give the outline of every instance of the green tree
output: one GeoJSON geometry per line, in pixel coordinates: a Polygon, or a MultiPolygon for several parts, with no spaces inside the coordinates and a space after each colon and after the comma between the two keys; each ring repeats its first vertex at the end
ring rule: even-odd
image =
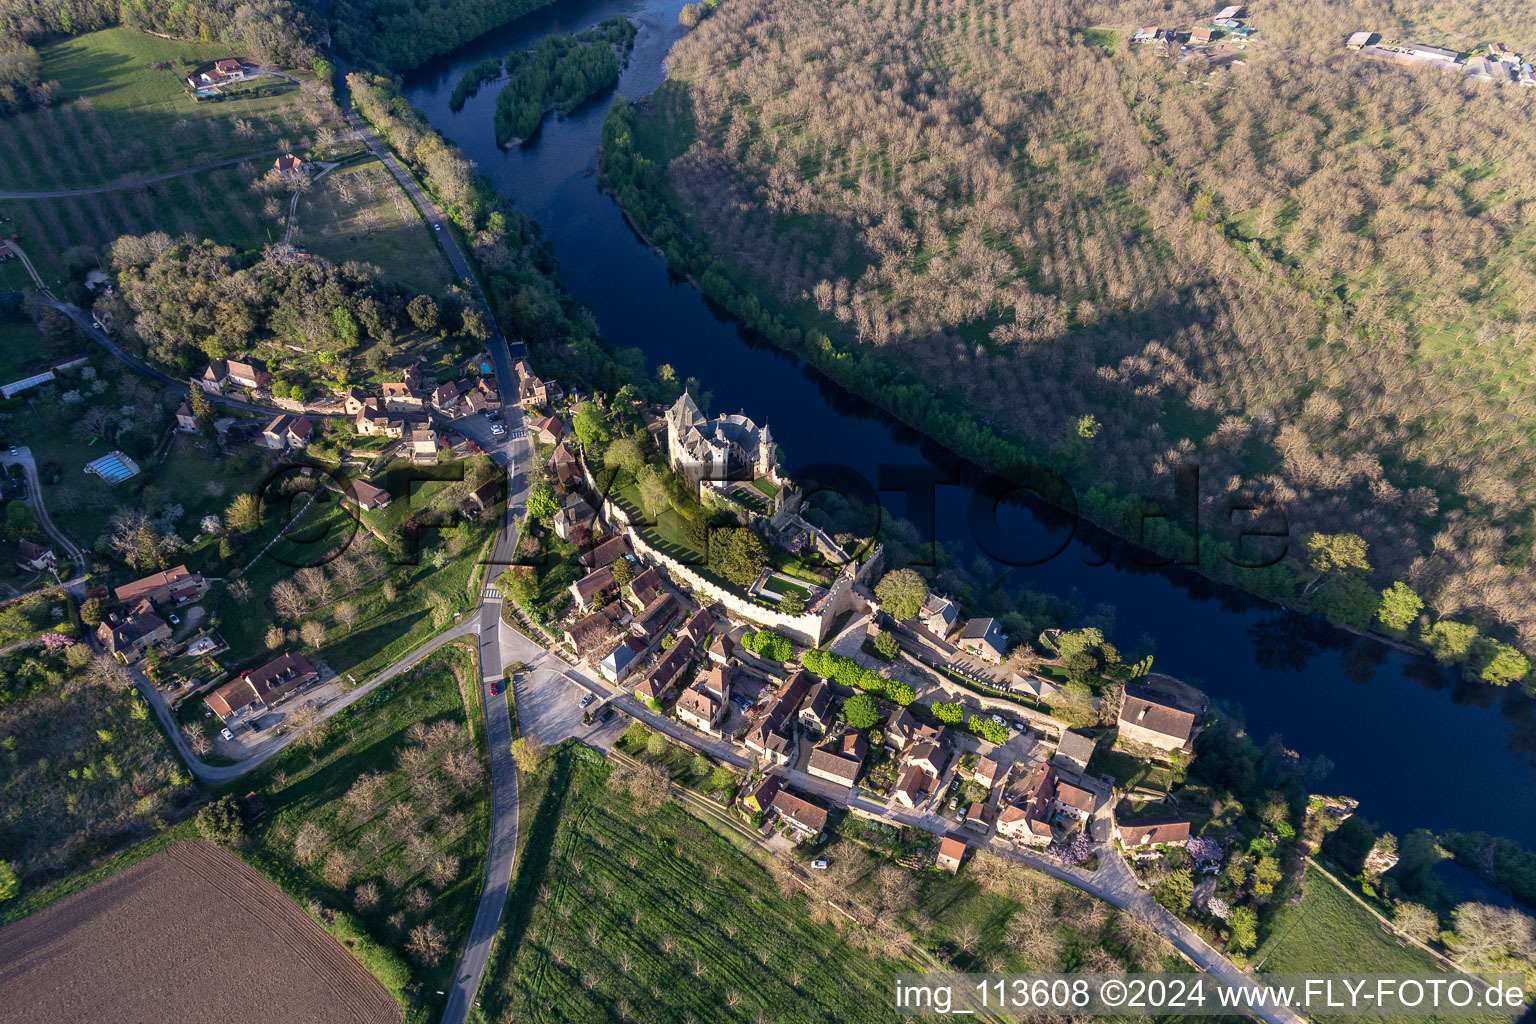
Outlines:
{"type": "Polygon", "coordinates": [[[753,530],[745,528],[715,530],[710,539],[708,560],[710,569],[740,587],[749,586],[758,576],[767,560],[766,553],[760,538],[753,530]]]}
{"type": "Polygon", "coordinates": [[[584,448],[593,453],[599,448],[610,441],[611,435],[605,418],[595,402],[587,401],[582,403],[576,412],[573,425],[578,439],[584,448]]]}
{"type": "Polygon", "coordinates": [[[913,703],[916,697],[914,688],[907,684],[890,680],[885,687],[885,696],[898,706],[905,707],[913,703]]]}
{"type": "Polygon", "coordinates": [[[240,494],[233,500],[224,513],[224,522],[227,529],[242,533],[252,533],[259,527],[261,519],[261,503],[255,494],[240,494]]]}
{"type": "Polygon", "coordinates": [[[1188,908],[1193,886],[1192,873],[1187,867],[1166,872],[1153,886],[1153,896],[1155,901],[1176,915],[1184,913],[1188,908]]]}
{"type": "Polygon", "coordinates": [[[920,611],[929,596],[927,582],[913,569],[898,569],[887,573],[875,587],[875,595],[883,610],[899,621],[909,619],[920,611]]]}
{"type": "Polygon", "coordinates": [[[1228,921],[1230,932],[1228,943],[1229,948],[1242,952],[1250,951],[1257,946],[1257,915],[1252,909],[1242,906],[1234,908],[1228,921]]]}
{"type": "Polygon", "coordinates": [[[212,404],[201,387],[194,384],[190,387],[189,403],[190,409],[196,420],[199,431],[208,439],[214,438],[215,434],[214,422],[215,414],[212,404]]]}
{"type": "Polygon", "coordinates": [[[1333,534],[1313,533],[1307,538],[1308,567],[1315,574],[1302,591],[1304,596],[1310,594],[1329,578],[1336,577],[1352,572],[1368,572],[1372,569],[1367,559],[1368,545],[1360,536],[1353,534],[1333,534]]]}
{"type": "Polygon", "coordinates": [[[1442,619],[1421,632],[1420,639],[1426,645],[1437,660],[1443,663],[1455,663],[1465,659],[1478,635],[1477,629],[1468,624],[1442,619]]]}
{"type": "Polygon", "coordinates": [[[779,608],[787,614],[794,615],[801,614],[805,609],[805,599],[798,594],[792,592],[782,596],[779,602],[779,608]]]}
{"type": "Polygon", "coordinates": [[[1381,591],[1380,602],[1377,612],[1377,619],[1392,632],[1401,633],[1407,630],[1417,618],[1425,604],[1417,593],[1401,581],[1397,581],[1387,588],[1381,591]]]}
{"type": "Polygon", "coordinates": [[[939,702],[932,705],[930,710],[935,718],[942,723],[951,724],[959,724],[963,719],[963,706],[957,702],[939,702]]]}
{"type": "Polygon", "coordinates": [[[528,515],[536,521],[548,525],[560,510],[561,504],[551,484],[546,482],[535,487],[529,496],[526,507],[528,515]]]}
{"type": "Polygon", "coordinates": [[[196,815],[195,823],[201,836],[208,841],[226,846],[239,845],[245,839],[246,827],[235,797],[225,796],[202,807],[196,815]]]}
{"type": "Polygon", "coordinates": [[[654,519],[670,505],[670,492],[665,477],[654,467],[646,467],[637,480],[637,488],[641,505],[646,514],[654,519]]]}
{"type": "Polygon", "coordinates": [[[93,628],[99,625],[104,620],[106,611],[102,598],[90,598],[81,605],[80,612],[81,619],[84,624],[93,628]]]}
{"type": "Polygon", "coordinates": [[[0,861],[0,902],[7,901],[17,896],[20,890],[20,882],[10,862],[0,861]]]}
{"type": "Polygon", "coordinates": [[[1505,686],[1525,678],[1531,666],[1525,656],[1511,646],[1487,637],[1483,637],[1476,640],[1471,646],[1467,671],[1484,682],[1499,686],[1505,686]]]}
{"type": "Polygon", "coordinates": [[[645,454],[638,439],[632,435],[615,439],[604,452],[604,464],[609,467],[619,469],[637,478],[645,464],[645,454]]]}
{"type": "Polygon", "coordinates": [[[647,754],[654,758],[658,758],[664,755],[669,751],[671,744],[667,737],[660,733],[654,733],[647,739],[646,748],[647,754]]]}
{"type": "Polygon", "coordinates": [[[866,693],[861,693],[853,696],[844,702],[841,712],[842,719],[853,728],[861,730],[871,728],[880,721],[881,715],[873,697],[866,693]]]}
{"type": "Polygon", "coordinates": [[[627,585],[632,579],[634,574],[632,565],[627,558],[619,558],[608,567],[615,583],[621,587],[627,585]]]}
{"type": "Polygon", "coordinates": [[[896,656],[900,648],[899,644],[895,636],[888,631],[880,630],[874,637],[872,643],[877,652],[888,661],[896,656]]]}
{"type": "Polygon", "coordinates": [[[539,595],[538,581],[534,569],[530,566],[513,566],[502,573],[498,580],[498,586],[504,594],[510,595],[518,606],[526,610],[536,607],[539,595]]]}
{"type": "Polygon", "coordinates": [[[420,294],[410,300],[407,306],[407,313],[411,320],[420,331],[425,334],[433,334],[437,329],[440,317],[439,307],[431,296],[420,294]]]}

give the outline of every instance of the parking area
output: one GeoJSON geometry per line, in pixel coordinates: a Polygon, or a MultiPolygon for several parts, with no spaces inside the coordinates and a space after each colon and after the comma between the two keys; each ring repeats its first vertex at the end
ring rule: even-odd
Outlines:
{"type": "Polygon", "coordinates": [[[571,679],[558,660],[545,658],[517,678],[514,685],[519,733],[536,737],[547,744],[553,745],[568,736],[601,748],[609,748],[629,724],[629,717],[617,710],[604,707],[603,695],[597,693],[588,708],[597,713],[592,724],[584,725],[582,701],[590,692],[571,679]],[[613,710],[612,718],[605,722],[600,720],[603,712],[613,710]]]}

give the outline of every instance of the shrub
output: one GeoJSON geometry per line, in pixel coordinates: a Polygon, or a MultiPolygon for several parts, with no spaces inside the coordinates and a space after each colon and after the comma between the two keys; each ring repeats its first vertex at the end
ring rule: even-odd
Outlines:
{"type": "Polygon", "coordinates": [[[196,815],[196,826],[204,839],[225,846],[238,845],[245,838],[246,826],[234,797],[226,796],[201,808],[196,815]]]}
{"type": "Polygon", "coordinates": [[[793,656],[793,645],[789,640],[768,629],[764,629],[753,633],[748,633],[743,640],[743,647],[765,659],[784,663],[793,656]]]}

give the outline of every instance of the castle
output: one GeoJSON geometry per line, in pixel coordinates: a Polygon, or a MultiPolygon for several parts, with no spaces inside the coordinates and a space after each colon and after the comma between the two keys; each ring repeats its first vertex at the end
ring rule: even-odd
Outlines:
{"type": "Polygon", "coordinates": [[[749,481],[762,477],[779,484],[779,469],[769,428],[765,425],[760,428],[743,414],[720,416],[707,420],[686,391],[666,413],[668,463],[696,491],[702,490],[705,481],[722,483],[734,480],[749,481]]]}

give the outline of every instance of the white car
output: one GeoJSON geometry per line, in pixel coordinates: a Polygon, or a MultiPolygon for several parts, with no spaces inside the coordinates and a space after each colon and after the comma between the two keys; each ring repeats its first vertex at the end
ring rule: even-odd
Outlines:
{"type": "Polygon", "coordinates": [[[826,870],[829,866],[829,862],[825,859],[817,859],[810,864],[813,869],[826,870]]]}
{"type": "Polygon", "coordinates": [[[994,714],[990,716],[992,721],[1000,725],[1007,726],[1007,721],[999,715],[994,714]]]}
{"type": "Polygon", "coordinates": [[[434,223],[434,231],[441,231],[443,226],[439,223],[434,223]]]}
{"type": "Polygon", "coordinates": [[[498,423],[493,423],[491,427],[491,433],[495,436],[501,436],[506,434],[506,430],[504,426],[498,423]]]}
{"type": "Polygon", "coordinates": [[[232,740],[233,734],[229,728],[222,729],[220,735],[225,741],[232,740]]]}
{"type": "Polygon", "coordinates": [[[175,626],[180,624],[180,620],[178,616],[174,614],[169,614],[168,619],[171,625],[175,626]]]}

